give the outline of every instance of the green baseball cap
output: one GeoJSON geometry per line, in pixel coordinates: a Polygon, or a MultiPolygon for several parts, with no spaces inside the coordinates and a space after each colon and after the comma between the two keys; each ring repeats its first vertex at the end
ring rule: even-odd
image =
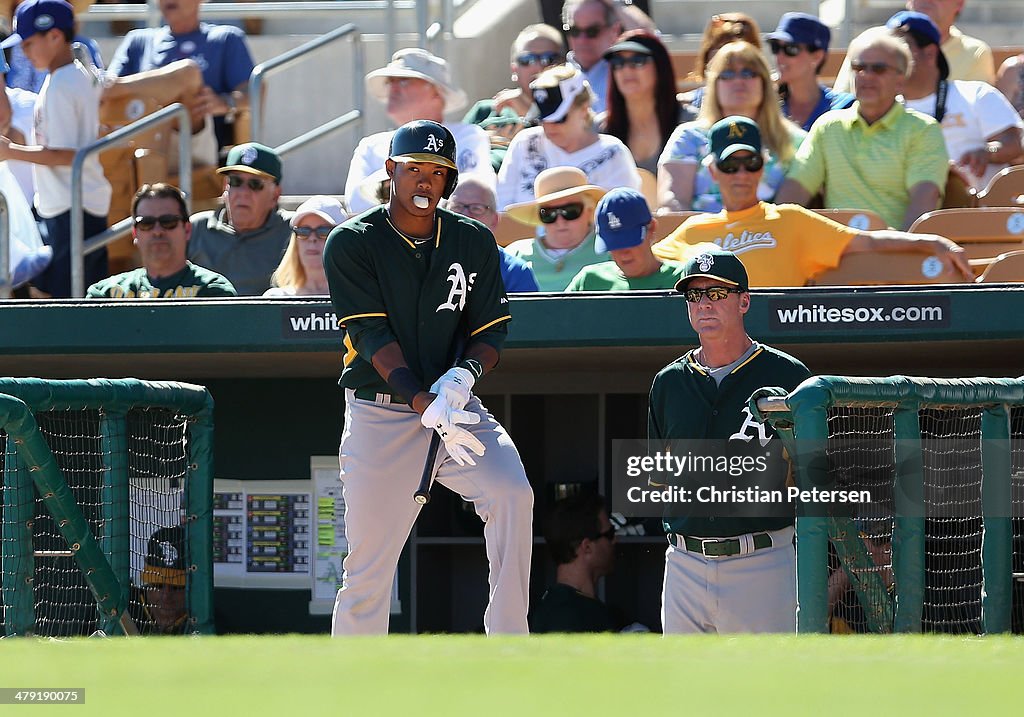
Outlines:
{"type": "Polygon", "coordinates": [[[282,176],[282,164],[279,156],[272,148],[259,143],[249,142],[233,146],[228,153],[225,166],[216,171],[220,174],[225,174],[229,172],[241,172],[260,176],[272,179],[276,182],[280,183],[282,176]]]}
{"type": "Polygon", "coordinates": [[[757,124],[751,119],[741,116],[730,116],[716,122],[712,127],[709,133],[709,139],[711,152],[717,160],[724,160],[737,151],[748,151],[754,154],[760,154],[762,150],[761,135],[757,124]]]}
{"type": "Polygon", "coordinates": [[[684,293],[692,280],[701,277],[717,280],[745,291],[750,287],[745,267],[734,253],[709,244],[685,263],[683,277],[678,280],[674,287],[677,292],[684,293]]]}

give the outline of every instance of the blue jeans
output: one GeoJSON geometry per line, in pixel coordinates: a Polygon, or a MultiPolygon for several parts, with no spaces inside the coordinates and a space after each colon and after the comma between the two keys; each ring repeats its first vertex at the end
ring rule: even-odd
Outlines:
{"type": "MultiPolygon", "coordinates": [[[[71,296],[70,225],[70,210],[51,218],[40,219],[40,231],[43,242],[52,248],[53,256],[50,265],[31,281],[34,286],[56,298],[67,298],[71,296]]],[[[85,288],[109,275],[107,250],[106,246],[98,251],[85,255],[84,262],[85,288]]],[[[108,229],[106,216],[101,217],[84,212],[84,238],[88,239],[108,229]]]]}

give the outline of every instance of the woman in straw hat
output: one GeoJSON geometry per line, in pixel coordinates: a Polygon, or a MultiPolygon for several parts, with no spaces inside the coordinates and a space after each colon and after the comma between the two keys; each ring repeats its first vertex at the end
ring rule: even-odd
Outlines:
{"type": "Polygon", "coordinates": [[[527,202],[533,198],[534,182],[542,171],[550,167],[575,167],[580,169],[593,184],[608,189],[619,187],[640,188],[640,177],[629,149],[617,138],[597,132],[594,128],[594,114],[591,108],[593,95],[582,73],[575,66],[565,65],[550,68],[539,75],[531,85],[535,109],[530,111],[540,120],[540,126],[522,130],[511,142],[498,176],[498,206],[503,209],[512,204],[527,202]]]}
{"type": "Polygon", "coordinates": [[[608,260],[607,253],[597,253],[595,247],[594,214],[596,205],[606,190],[589,183],[585,174],[575,167],[556,167],[542,171],[536,178],[533,200],[509,205],[505,212],[518,222],[543,229],[543,236],[515,241],[507,247],[508,252],[520,257],[531,267],[541,291],[563,291],[575,275],[585,266],[608,260]]]}

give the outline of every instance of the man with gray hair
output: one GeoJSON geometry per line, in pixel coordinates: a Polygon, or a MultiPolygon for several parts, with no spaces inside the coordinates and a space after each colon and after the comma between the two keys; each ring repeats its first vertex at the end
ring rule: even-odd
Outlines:
{"type": "Polygon", "coordinates": [[[819,191],[824,191],[824,205],[828,208],[853,208],[876,211],[892,228],[907,230],[920,215],[938,208],[947,179],[948,156],[941,128],[933,118],[903,107],[896,99],[902,93],[910,72],[912,56],[906,40],[881,27],[869,29],[854,39],[849,48],[856,100],[852,107],[827,113],[816,122],[797,152],[787,178],[777,193],[776,202],[806,205],[819,191]]]}
{"type": "MultiPolygon", "coordinates": [[[[481,222],[494,234],[498,228],[499,216],[496,207],[496,196],[493,188],[476,177],[471,176],[459,181],[445,207],[451,211],[481,222]]],[[[501,275],[507,293],[535,292],[540,290],[531,268],[524,260],[512,254],[499,246],[499,254],[501,275]]]]}
{"type": "MultiPolygon", "coordinates": [[[[443,124],[453,135],[456,145],[456,159],[461,182],[471,175],[479,176],[484,182],[496,183],[490,156],[490,141],[485,131],[478,126],[459,122],[444,123],[444,115],[463,109],[467,101],[466,94],[452,83],[447,61],[421,48],[406,48],[396,52],[387,66],[368,73],[365,79],[368,93],[384,104],[390,120],[398,127],[415,120],[428,120],[443,124]]],[[[351,214],[359,214],[376,205],[360,187],[374,174],[386,180],[381,169],[388,158],[393,129],[364,137],[357,145],[350,164],[345,189],[346,201],[351,214]]]]}
{"type": "Polygon", "coordinates": [[[608,61],[603,58],[604,53],[612,46],[623,30],[621,21],[614,0],[566,0],[562,11],[563,29],[570,50],[566,59],[578,66],[585,76],[595,96],[592,108],[596,114],[605,111],[610,70],[608,61]]]}

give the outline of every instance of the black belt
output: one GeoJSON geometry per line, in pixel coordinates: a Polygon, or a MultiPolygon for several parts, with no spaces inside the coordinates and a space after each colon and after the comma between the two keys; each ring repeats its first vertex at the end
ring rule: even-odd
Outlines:
{"type": "Polygon", "coordinates": [[[382,405],[396,404],[407,405],[407,402],[402,398],[390,393],[384,393],[378,392],[370,388],[354,389],[354,396],[358,399],[373,402],[382,405]]]}
{"type": "MultiPolygon", "coordinates": [[[[697,553],[709,557],[727,557],[742,554],[741,538],[732,538],[720,539],[712,538],[708,539],[672,534],[668,534],[668,541],[677,548],[684,546],[687,551],[697,553]]],[[[772,547],[773,543],[770,533],[765,532],[752,534],[753,544],[753,550],[757,550],[772,547]]]]}

